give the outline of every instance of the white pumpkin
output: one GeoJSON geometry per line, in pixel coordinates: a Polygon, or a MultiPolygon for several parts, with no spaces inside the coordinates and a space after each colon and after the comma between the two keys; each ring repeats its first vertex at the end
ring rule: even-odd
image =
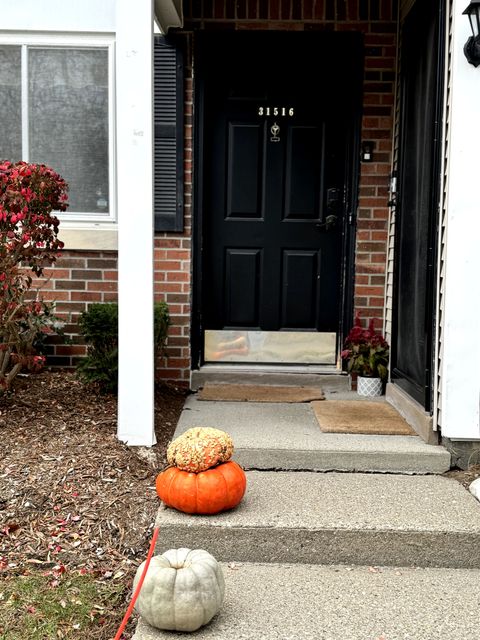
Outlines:
{"type": "MultiPolygon", "coordinates": [[[[214,557],[205,550],[180,548],[169,550],[152,558],[135,606],[136,610],[148,624],[159,629],[182,631],[194,631],[209,622],[220,609],[223,602],[225,585],[222,569],[214,557]]],[[[135,590],[144,567],[145,561],[137,570],[133,586],[135,590]]]]}

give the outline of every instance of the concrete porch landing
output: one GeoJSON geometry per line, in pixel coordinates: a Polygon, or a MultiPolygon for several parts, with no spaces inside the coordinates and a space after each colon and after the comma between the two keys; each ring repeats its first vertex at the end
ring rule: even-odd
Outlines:
{"type": "MultiPolygon", "coordinates": [[[[193,394],[187,400],[175,433],[176,437],[192,426],[210,426],[227,431],[232,437],[235,444],[235,460],[246,469],[277,470],[349,471],[416,474],[443,473],[450,468],[450,454],[442,447],[425,444],[419,436],[380,436],[322,433],[309,403],[285,404],[238,402],[219,402],[201,401],[193,394]]],[[[333,394],[324,388],[326,398],[338,399],[359,398],[356,394],[341,388],[333,394]]]]}
{"type": "Polygon", "coordinates": [[[207,626],[191,634],[158,631],[140,620],[134,640],[169,640],[188,637],[198,640],[456,640],[460,638],[478,638],[480,627],[478,612],[480,607],[479,570],[392,568],[374,569],[370,567],[258,564],[223,564],[226,587],[225,601],[217,617],[207,626]]]}

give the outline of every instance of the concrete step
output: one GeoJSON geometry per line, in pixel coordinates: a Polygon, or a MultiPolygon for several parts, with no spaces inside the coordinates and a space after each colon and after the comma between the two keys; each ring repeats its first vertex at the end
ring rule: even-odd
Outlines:
{"type": "MultiPolygon", "coordinates": [[[[196,395],[191,395],[187,399],[175,433],[176,437],[192,426],[211,426],[227,431],[232,437],[235,444],[235,459],[247,469],[307,470],[324,471],[359,471],[421,474],[432,473],[441,474],[450,468],[450,454],[442,446],[426,445],[419,436],[376,436],[322,433],[309,403],[289,404],[238,402],[211,402],[198,400],[196,395]]],[[[344,398],[348,392],[325,390],[326,397],[344,398]]]]}
{"type": "MultiPolygon", "coordinates": [[[[260,564],[222,565],[226,583],[225,600],[221,610],[211,623],[193,634],[197,640],[326,640],[457,640],[461,638],[478,638],[480,629],[478,614],[480,606],[480,574],[478,570],[456,569],[373,568],[369,567],[260,564]]],[[[141,620],[133,640],[154,640],[171,639],[174,633],[155,630],[141,620]]]]}
{"type": "Polygon", "coordinates": [[[156,523],[160,529],[157,553],[175,547],[204,548],[221,561],[324,564],[342,564],[468,568],[480,568],[480,503],[457,481],[442,476],[406,476],[402,475],[251,471],[247,473],[247,493],[237,509],[212,516],[192,516],[161,506],[156,523]]]}

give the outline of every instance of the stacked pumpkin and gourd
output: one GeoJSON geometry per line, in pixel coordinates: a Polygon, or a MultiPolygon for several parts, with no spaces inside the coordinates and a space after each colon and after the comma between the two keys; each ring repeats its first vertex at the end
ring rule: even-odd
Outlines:
{"type": "MultiPolygon", "coordinates": [[[[167,506],[192,514],[214,514],[237,506],[245,493],[246,477],[242,468],[232,460],[233,442],[229,434],[217,429],[205,427],[193,427],[173,441],[167,449],[167,460],[170,466],[159,474],[156,481],[157,494],[167,506]]],[[[210,621],[220,609],[224,598],[225,582],[221,567],[214,557],[205,550],[180,548],[170,550],[153,558],[147,572],[135,606],[138,612],[151,626],[161,629],[185,632],[195,631],[210,621]]],[[[138,568],[134,581],[134,590],[140,580],[145,562],[138,568]]]]}
{"type": "Polygon", "coordinates": [[[231,459],[233,452],[233,441],[228,433],[214,428],[206,427],[193,427],[171,442],[167,450],[167,460],[170,466],[158,475],[156,482],[157,494],[166,505],[189,514],[213,514],[236,507],[243,497],[246,487],[246,477],[242,468],[231,459]]]}

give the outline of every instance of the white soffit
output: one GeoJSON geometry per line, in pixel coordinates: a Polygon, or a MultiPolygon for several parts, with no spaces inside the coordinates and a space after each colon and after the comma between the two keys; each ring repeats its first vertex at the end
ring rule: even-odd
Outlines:
{"type": "Polygon", "coordinates": [[[155,16],[163,33],[167,33],[169,28],[183,27],[183,13],[182,0],[154,0],[154,8],[155,16]]]}

